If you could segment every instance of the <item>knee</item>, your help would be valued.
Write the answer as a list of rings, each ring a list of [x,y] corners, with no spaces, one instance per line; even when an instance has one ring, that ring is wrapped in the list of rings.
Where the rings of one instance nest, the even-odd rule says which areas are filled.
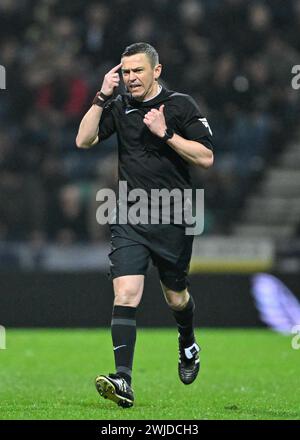
[[[180,292],[178,292],[168,291],[165,295],[168,306],[173,310],[178,311],[183,310],[186,306],[188,302],[189,298],[189,294],[186,289],[184,291]]]
[[[137,307],[139,304],[141,297],[142,293],[139,288],[135,287],[137,286],[123,285],[119,285],[115,286],[114,293],[114,305]]]
[[[134,293],[130,291],[126,291],[115,293],[114,304],[115,305],[127,306],[136,307],[139,303],[138,296]]]

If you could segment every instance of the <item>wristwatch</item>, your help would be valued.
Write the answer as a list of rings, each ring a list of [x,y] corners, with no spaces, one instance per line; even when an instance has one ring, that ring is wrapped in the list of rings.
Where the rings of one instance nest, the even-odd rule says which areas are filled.
[[[167,128],[165,131],[164,136],[160,139],[163,139],[161,140],[165,142],[167,141],[171,138],[172,138],[175,133],[174,129],[171,128]]]

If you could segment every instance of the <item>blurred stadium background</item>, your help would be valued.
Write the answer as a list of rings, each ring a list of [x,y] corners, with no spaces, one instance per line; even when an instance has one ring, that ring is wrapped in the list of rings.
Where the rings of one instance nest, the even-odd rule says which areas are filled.
[[[169,88],[192,95],[208,118],[214,132],[215,150],[215,166],[209,170],[191,169],[196,187],[205,189],[205,233],[195,240],[191,280],[193,290],[200,300],[198,325],[255,325],[259,322],[249,295],[252,274],[260,271],[277,273],[295,293],[299,294],[300,244],[300,91],[292,88],[292,67],[300,63],[300,0],[154,0],[147,2],[120,0],[101,1],[79,0],[0,0],[0,64],[6,68],[6,90],[0,90],[0,252],[1,308],[0,323],[4,325],[105,325],[109,323],[112,291],[107,275],[108,269],[109,229],[96,224],[96,192],[103,187],[114,188],[117,182],[116,138],[112,138],[88,151],[76,150],[75,138],[79,123],[108,69],[117,64],[125,46],[137,41],[146,41],[157,47],[163,67],[162,79]],[[155,274],[150,272],[142,325],[173,324],[164,314],[159,319],[150,310],[161,310],[162,300]],[[156,290],[157,302],[151,301]]]

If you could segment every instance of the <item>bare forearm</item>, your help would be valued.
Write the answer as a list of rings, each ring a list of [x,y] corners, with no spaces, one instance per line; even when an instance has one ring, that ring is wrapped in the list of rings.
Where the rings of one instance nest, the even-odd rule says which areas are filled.
[[[76,143],[77,147],[82,148],[88,148],[98,142],[99,123],[103,109],[97,105],[92,105],[88,112],[84,116],[80,124],[78,132],[76,139]]]
[[[93,104],[81,121],[76,139],[76,143],[77,147],[82,148],[88,148],[96,144],[99,140],[99,124],[105,102],[111,97],[112,97],[114,89],[119,85],[120,78],[117,72],[123,64],[119,62],[119,64],[111,69],[104,77],[100,91],[96,95],[93,101]],[[101,132],[100,135],[101,138]]]
[[[172,138],[167,141],[167,144],[171,147],[182,157],[189,162],[193,164],[204,168],[208,168],[212,166],[213,162],[213,154],[211,150],[199,142],[188,140],[176,134],[174,134]]]

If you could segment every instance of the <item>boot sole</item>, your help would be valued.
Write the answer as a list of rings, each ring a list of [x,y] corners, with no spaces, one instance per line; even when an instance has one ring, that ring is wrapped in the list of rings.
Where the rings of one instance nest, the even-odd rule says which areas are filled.
[[[128,408],[133,406],[133,401],[117,394],[116,388],[114,384],[113,383],[109,381],[109,379],[104,376],[98,376],[95,381],[96,388],[98,392],[103,398],[108,399],[112,401],[118,405],[124,408]]]

